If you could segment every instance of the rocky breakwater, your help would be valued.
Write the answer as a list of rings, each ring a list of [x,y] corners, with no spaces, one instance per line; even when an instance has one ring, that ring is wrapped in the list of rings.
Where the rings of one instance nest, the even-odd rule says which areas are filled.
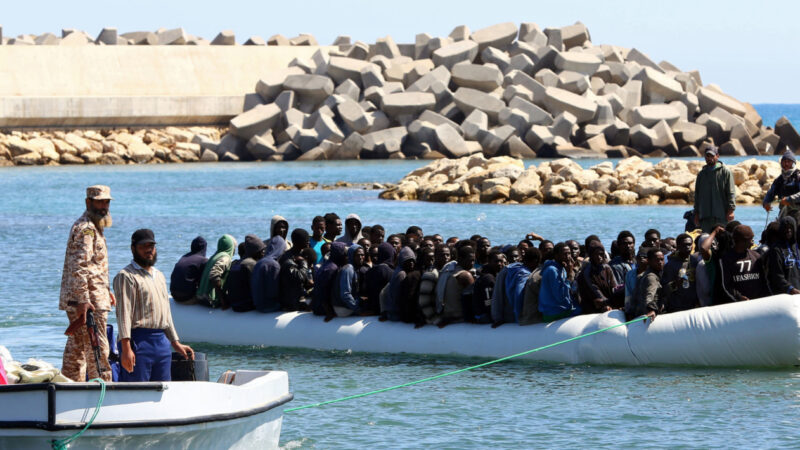
[[[397,44],[389,35],[370,45],[358,42],[315,53],[311,59],[297,58],[284,70],[269,74],[254,86],[261,103],[231,121],[231,131],[219,147],[241,159],[304,160],[370,158],[458,158],[478,153],[487,157],[507,155],[519,158],[556,157],[699,156],[701,143],[713,139],[723,155],[771,154],[800,147],[800,136],[786,118],[779,121],[774,129],[767,127],[753,107],[724,93],[718,85],[704,84],[698,71],[684,71],[666,61],[656,62],[637,48],[593,44],[588,28],[581,23],[543,30],[535,23],[504,23],[473,31],[462,25],[443,38],[419,33],[414,44]]]
[[[666,158],[655,164],[636,157],[623,158],[615,168],[611,162],[604,162],[587,169],[581,168],[576,162],[567,158],[544,162],[525,168],[522,161],[508,157],[484,158],[481,154],[454,160],[438,160],[409,173],[395,186],[380,193],[380,198],[391,200],[416,200],[438,202],[528,204],[693,204],[695,178],[705,163],[701,161],[690,161]],[[778,162],[749,159],[729,167],[733,174],[736,186],[736,203],[751,204],[760,202],[772,182],[781,172]]]
[[[225,130],[214,127],[192,127],[186,128],[168,127],[164,129],[149,129],[131,130],[125,129],[103,130],[39,131],[0,133],[0,166],[25,165],[95,164],[134,164],[178,162],[217,161],[216,148],[221,134]]]

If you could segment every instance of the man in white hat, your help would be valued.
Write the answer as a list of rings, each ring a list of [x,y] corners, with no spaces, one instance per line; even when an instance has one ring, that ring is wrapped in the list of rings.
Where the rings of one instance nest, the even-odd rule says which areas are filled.
[[[112,221],[109,212],[109,206],[112,199],[109,186],[97,185],[86,188],[86,210],[72,226],[68,240],[62,276],[59,309],[66,311],[71,326],[68,330],[68,338],[63,355],[62,372],[65,376],[75,381],[86,381],[87,367],[90,378],[100,378],[111,382],[112,373],[108,362],[109,346],[106,334],[107,313],[115,303],[115,299],[110,290],[108,271],[108,256],[104,229],[111,226]],[[86,317],[89,310],[93,311],[98,330],[97,338],[101,352],[100,367],[94,362],[93,348],[86,325]]]

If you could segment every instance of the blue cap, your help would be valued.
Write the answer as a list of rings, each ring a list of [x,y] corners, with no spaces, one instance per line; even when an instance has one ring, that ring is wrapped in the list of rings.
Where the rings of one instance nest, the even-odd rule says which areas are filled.
[[[782,156],[780,160],[787,159],[793,162],[794,163],[796,162],[796,158],[794,154],[791,150],[786,150]]]

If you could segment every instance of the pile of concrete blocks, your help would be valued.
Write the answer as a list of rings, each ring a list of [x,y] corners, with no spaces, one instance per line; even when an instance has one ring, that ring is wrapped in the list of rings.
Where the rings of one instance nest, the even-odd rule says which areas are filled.
[[[202,37],[189,34],[182,28],[168,29],[164,28],[153,31],[136,31],[119,33],[117,28],[109,27],[103,28],[95,38],[85,31],[68,28],[62,29],[60,36],[49,32],[38,35],[25,34],[14,37],[4,37],[0,26],[0,45],[61,45],[65,46],[88,45],[237,45],[235,34],[232,30],[223,30],[210,40]],[[319,46],[316,38],[312,34],[302,33],[297,36],[288,38],[278,34],[265,39],[259,36],[251,36],[240,45],[252,45]],[[341,36],[332,45],[349,44],[349,37]]]
[[[714,84],[704,85],[698,71],[683,72],[665,60],[657,64],[648,55],[634,48],[592,44],[588,28],[579,22],[565,27],[542,29],[534,23],[502,23],[471,32],[466,26],[457,26],[448,37],[418,34],[414,44],[397,44],[389,35],[372,44],[341,40],[337,49],[320,49],[311,59],[297,58],[286,68],[260,80],[255,89],[264,103],[231,120],[231,131],[219,147],[241,159],[294,160],[373,158],[457,158],[479,153],[489,157],[508,155],[516,158],[557,157],[700,156],[702,147],[713,141],[723,155],[773,154],[800,147],[800,136],[786,119],[768,129],[752,105],[736,100]]]

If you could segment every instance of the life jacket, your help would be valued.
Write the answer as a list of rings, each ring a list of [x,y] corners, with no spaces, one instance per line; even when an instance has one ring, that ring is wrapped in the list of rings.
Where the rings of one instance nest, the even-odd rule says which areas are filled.
[[[462,300],[462,296],[464,290],[459,283],[457,277],[465,270],[459,270],[456,272],[452,272],[446,280],[442,314],[442,318],[450,322],[454,322],[463,321],[464,315]]]
[[[439,276],[437,270],[433,268],[433,270],[423,273],[421,278],[419,290],[419,306],[427,323],[433,323],[436,313],[436,287]]]
[[[542,315],[539,309],[538,300],[540,287],[542,278],[541,273],[541,269],[535,269],[527,279],[524,291],[522,311],[518,319],[519,325],[527,325],[542,322]]]
[[[448,279],[459,269],[456,261],[451,261],[444,266],[439,273],[439,274],[436,286],[436,314],[442,315],[444,310],[445,295]]]

